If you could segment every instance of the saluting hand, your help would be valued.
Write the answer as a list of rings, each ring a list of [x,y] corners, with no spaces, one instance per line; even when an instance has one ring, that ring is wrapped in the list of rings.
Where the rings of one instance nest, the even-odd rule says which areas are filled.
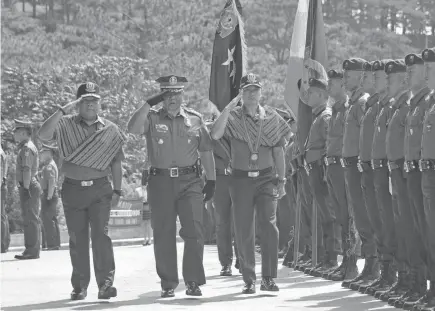
[[[215,185],[216,181],[214,180],[208,180],[203,188],[202,192],[204,195],[204,202],[206,202],[212,199],[214,195],[215,191]]]
[[[80,103],[82,99],[80,98],[67,104],[60,108],[64,111],[65,114],[69,114],[73,112],[77,105],[78,104]]]
[[[231,110],[233,110],[237,105],[240,101],[242,97],[242,93],[240,92],[226,107],[226,109]]]

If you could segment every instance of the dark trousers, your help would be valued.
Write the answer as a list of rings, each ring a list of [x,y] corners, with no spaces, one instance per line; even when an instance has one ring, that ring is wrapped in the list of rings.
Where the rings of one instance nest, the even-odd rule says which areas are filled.
[[[176,220],[178,215],[180,221],[181,227],[179,234],[184,241],[183,266],[183,277],[185,282],[192,281],[201,286],[206,283],[203,264],[204,242],[203,209],[202,180],[195,174],[182,175],[177,178],[172,178],[168,176],[150,176],[148,184],[148,201],[152,209],[152,216],[154,240],[154,249],[157,272],[161,280],[161,285],[162,289],[175,289],[179,283],[177,263],[176,232]]]
[[[396,258],[399,265],[399,269],[405,270],[405,267],[411,267],[411,263],[415,260],[419,261],[420,265],[424,263],[421,258],[417,246],[418,241],[417,236],[417,230],[415,227],[409,201],[406,179],[404,176],[403,161],[398,169],[394,169],[390,172],[392,187],[392,202],[396,234],[397,241],[398,245],[396,254]]]
[[[216,178],[216,187],[213,201],[215,209],[216,228],[217,246],[219,259],[221,266],[231,265],[233,260],[233,248],[232,244],[234,231],[232,217],[232,204],[229,189],[230,176],[218,175]]]
[[[340,243],[336,229],[336,217],[329,196],[328,187],[325,178],[325,173],[323,164],[314,163],[309,173],[309,181],[318,209],[318,222],[320,222],[323,241],[323,252],[318,253],[319,258],[328,259],[326,258],[336,260],[337,255],[340,251]],[[318,244],[321,244],[320,240],[318,238]]]
[[[411,212],[413,220],[413,224],[415,232],[417,236],[416,246],[417,248],[415,260],[413,256],[412,258],[411,265],[414,267],[418,267],[423,265],[427,266],[428,260],[428,252],[429,248],[427,232],[427,226],[426,217],[423,199],[422,184],[422,173],[417,169],[407,174],[407,186],[410,205]],[[419,261],[421,259],[423,263]]]
[[[92,248],[94,268],[96,280],[99,287],[105,284],[110,286],[113,284],[115,272],[115,265],[112,241],[108,234],[108,227],[110,215],[112,192],[112,187],[107,178],[101,178],[93,181],[93,186],[81,186],[80,181],[75,181],[66,178],[63,184],[61,194],[69,236],[69,243],[70,255],[73,271],[72,270],[71,282],[74,289],[87,288],[90,280],[89,225],[91,229]]]
[[[290,232],[294,226],[295,210],[295,198],[293,193],[287,193],[291,189],[288,185],[292,182],[288,180],[285,187],[286,191],[286,195],[278,201],[277,208],[277,225],[279,232],[279,248],[280,250],[287,246],[290,239]]]
[[[337,226],[341,233],[341,252],[344,256],[348,252],[351,247],[351,220],[349,212],[346,191],[345,185],[344,170],[342,166],[338,164],[332,164],[328,166],[326,171],[327,177],[327,182],[329,194],[336,217]],[[353,232],[353,236],[352,240],[356,239]]]
[[[34,256],[39,256],[40,251],[41,247],[41,232],[39,215],[40,207],[40,202],[41,188],[39,183],[34,177],[30,184],[29,190],[30,192],[30,198],[25,196],[25,191],[23,187],[19,187],[20,202],[23,222],[24,224],[24,232],[25,250],[23,254]]]
[[[235,225],[235,233],[238,249],[238,254],[242,273],[244,281],[248,283],[256,281],[255,266],[255,214],[258,219],[259,225],[261,229],[261,248],[262,270],[262,276],[275,278],[277,275],[278,253],[278,231],[276,223],[276,212],[277,208],[276,189],[274,182],[274,175],[272,173],[256,178],[244,177],[232,177],[230,183],[230,193],[233,204],[233,213]]]
[[[389,173],[387,167],[381,167],[373,170],[374,181],[376,198],[377,204],[379,208],[382,220],[382,223],[385,251],[382,255],[383,260],[391,261],[394,257],[397,250],[397,244],[394,220],[394,215],[392,205],[392,199],[391,195],[389,191]]]
[[[428,244],[428,264],[429,278],[431,281],[435,281],[435,228],[434,223],[435,225],[435,170],[429,170],[422,172],[422,188],[423,194],[426,225],[427,232],[425,238]]]
[[[301,222],[300,241],[300,245],[312,245],[312,219],[313,197],[312,192],[309,181],[309,177],[304,168],[300,168],[298,171],[298,188],[297,197],[301,204]],[[323,254],[323,240],[322,229],[318,218],[317,225],[317,239],[318,243],[317,247],[318,254]]]
[[[44,191],[41,200],[41,216],[43,224],[43,231],[45,234],[46,248],[59,247],[60,245],[60,233],[59,226],[57,218],[57,209],[56,209],[58,202],[59,198],[56,189],[51,200],[47,200],[47,191]]]
[[[1,188],[1,242],[0,244],[1,248],[1,252],[5,252],[8,250],[10,243],[10,233],[8,217],[6,211],[5,207],[6,203],[7,188],[5,183],[2,183]]]
[[[363,199],[361,184],[361,174],[358,169],[356,164],[345,168],[345,177],[347,192],[349,195],[349,200],[352,207],[355,225],[361,239],[361,256],[365,258],[377,255],[373,231]]]

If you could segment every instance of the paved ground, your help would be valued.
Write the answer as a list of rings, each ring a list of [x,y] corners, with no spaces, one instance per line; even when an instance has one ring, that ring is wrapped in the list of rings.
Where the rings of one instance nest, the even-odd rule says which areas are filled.
[[[69,281],[71,269],[67,250],[43,252],[41,259],[21,262],[13,259],[14,253],[8,253],[1,257],[1,311],[59,310],[189,310],[253,310],[263,311],[272,310],[318,310],[354,311],[379,310],[395,310],[369,296],[356,293],[341,288],[339,283],[314,278],[281,266],[277,282],[282,290],[276,294],[265,294],[257,289],[257,294],[252,296],[239,295],[243,283],[239,274],[232,277],[219,277],[220,268],[217,262],[216,246],[206,246],[204,261],[206,269],[207,285],[202,287],[203,297],[191,298],[184,294],[184,284],[178,287],[175,298],[161,300],[159,281],[156,274],[152,247],[134,246],[115,247],[117,271],[115,284],[118,289],[118,297],[109,301],[98,301],[95,280],[91,281],[87,300],[72,302],[68,300],[71,289]],[[182,243],[178,243],[180,264],[181,263]],[[260,266],[256,266],[259,273]]]

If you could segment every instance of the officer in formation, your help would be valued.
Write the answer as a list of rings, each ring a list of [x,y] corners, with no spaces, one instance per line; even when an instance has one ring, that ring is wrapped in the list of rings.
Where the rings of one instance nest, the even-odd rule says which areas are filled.
[[[117,289],[113,286],[115,271],[115,263],[112,242],[108,234],[108,226],[111,207],[117,207],[121,194],[123,147],[125,136],[116,125],[100,116],[100,103],[99,86],[92,82],[80,84],[77,90],[76,100],[61,107],[43,123],[39,132],[39,137],[44,141],[56,140],[60,155],[63,160],[62,171],[65,177],[63,182],[61,195],[69,236],[69,245],[72,268],[71,282],[73,290],[70,296],[71,300],[82,300],[86,298],[90,279],[89,226],[90,224],[94,268],[96,280],[98,287],[98,299],[109,299],[117,296]],[[55,189],[47,186],[47,202],[55,199]],[[51,209],[47,218],[54,216]],[[112,175],[113,187],[109,179],[109,175]],[[75,108],[79,109],[78,113],[74,113]]]
[[[7,214],[6,209],[7,183],[8,164],[6,155],[3,149],[0,146],[0,157],[1,163],[0,167],[1,189],[1,239],[0,243],[1,249],[1,253],[7,253],[10,243],[10,236],[9,223]]]
[[[279,289],[274,280],[277,276],[278,252],[278,232],[276,221],[277,200],[285,196],[285,167],[284,148],[290,129],[286,122],[278,114],[275,110],[267,106],[261,107],[260,102],[262,85],[258,77],[252,73],[242,76],[240,84],[241,93],[230,102],[213,125],[212,134],[213,139],[218,140],[224,137],[230,139],[231,159],[231,166],[230,193],[233,204],[235,231],[241,270],[245,284],[242,293],[247,294],[252,294],[256,292],[255,253],[255,214],[257,215],[261,234],[262,279],[260,290],[267,291],[278,291]],[[241,99],[242,106],[235,107]]]
[[[40,181],[42,190],[41,205],[41,215],[45,236],[47,250],[60,250],[60,235],[59,226],[57,218],[57,206],[59,199],[57,188],[57,184],[59,175],[57,166],[53,158],[53,156],[57,148],[46,144],[42,144],[42,148],[40,151],[40,161],[42,162],[43,166],[41,173],[41,177]]]
[[[32,133],[32,123],[24,120],[15,120],[15,126],[14,139],[19,145],[16,164],[16,181],[19,188],[20,203],[24,228],[24,235],[25,249],[23,253],[19,255],[15,255],[16,259],[24,260],[29,259],[38,259],[40,255],[41,245],[41,232],[39,215],[40,209],[40,198],[41,188],[37,177],[39,166],[39,160],[38,151],[31,139]]]
[[[435,246],[434,242],[435,202],[435,138],[432,128],[435,123],[435,48],[423,50],[422,54],[409,54],[403,59],[387,59],[370,62],[357,58],[349,59],[343,62],[344,84],[350,95],[345,117],[343,146],[341,158],[346,184],[348,208],[363,242],[362,254],[365,259],[364,269],[355,279],[343,282],[343,286],[372,295],[397,307],[409,310],[435,310]],[[329,71],[330,96],[335,99],[331,91],[333,80],[340,76],[336,72]],[[328,145],[334,134],[334,123],[330,121]],[[330,197],[334,195],[330,186]],[[427,280],[431,285],[427,289]]]
[[[145,134],[151,166],[149,170],[148,187],[148,201],[153,211],[152,217],[154,236],[154,249],[157,272],[161,280],[161,298],[174,297],[174,291],[179,283],[177,263],[176,238],[176,218],[179,217],[181,225],[180,234],[184,241],[183,275],[186,285],[186,294],[192,296],[202,296],[200,286],[206,283],[203,263],[204,241],[203,212],[204,201],[209,201],[214,195],[216,180],[215,164],[212,151],[213,145],[209,132],[200,114],[184,106],[183,92],[187,81],[186,77],[166,76],[156,80],[160,85],[161,93],[147,100],[133,115],[128,124],[128,132],[136,134]],[[198,163],[198,156],[205,170],[206,180],[205,186],[202,188],[201,170]],[[163,106],[151,108],[163,100]]]

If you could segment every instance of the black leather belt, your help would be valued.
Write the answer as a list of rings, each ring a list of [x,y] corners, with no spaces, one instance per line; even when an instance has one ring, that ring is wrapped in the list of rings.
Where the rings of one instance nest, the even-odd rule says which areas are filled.
[[[227,176],[231,175],[231,169],[216,169],[216,175],[219,176]]]
[[[419,163],[420,171],[425,172],[423,171],[435,170],[435,160],[430,159],[426,160],[422,159],[418,161],[420,162]]]
[[[322,160],[320,159],[318,160],[316,160],[306,164],[306,167],[307,173],[312,170],[315,165],[320,165],[322,164]]]
[[[363,161],[359,160],[358,165],[357,163],[358,169],[361,173],[367,171],[369,171],[371,168],[371,162],[369,161]]]
[[[392,161],[388,161],[388,168],[390,172],[397,169],[401,168],[402,164],[403,166],[404,161],[403,157],[402,159],[400,159]]]
[[[100,178],[89,180],[77,180],[66,177],[65,176],[64,183],[75,185],[79,185],[83,187],[89,187],[95,185],[102,184],[108,181],[108,177],[106,176]]]
[[[335,164],[339,164],[340,162],[340,157],[336,156],[328,156],[324,158],[325,165],[327,166]]]
[[[372,167],[374,170],[377,169],[384,167],[386,167],[388,162],[386,159],[372,159],[371,161]]]
[[[270,173],[271,173],[273,168],[271,167],[266,168],[261,170],[252,171],[248,171],[235,169],[232,170],[232,176],[237,177],[247,177],[252,178],[261,177]]]
[[[352,157],[344,157],[340,159],[341,164],[343,168],[354,166],[356,166],[358,162],[358,156],[354,156]]]
[[[406,173],[412,172],[416,170],[419,170],[419,162],[416,160],[412,160],[408,161],[405,161],[404,165],[405,171]]]
[[[164,169],[157,168],[151,167],[149,170],[149,174],[155,176],[170,176],[168,177],[175,178],[184,175],[192,174],[197,172],[197,169],[195,165],[191,166],[185,167],[175,167]]]

